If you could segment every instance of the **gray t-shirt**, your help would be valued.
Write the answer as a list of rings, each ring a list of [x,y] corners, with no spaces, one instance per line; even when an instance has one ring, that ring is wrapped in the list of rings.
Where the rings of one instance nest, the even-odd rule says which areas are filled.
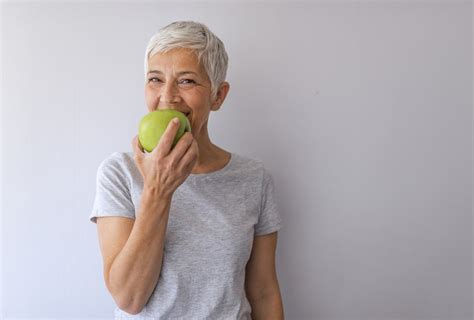
[[[250,319],[251,308],[246,296],[244,286],[246,265],[250,256],[254,237],[274,232],[282,228],[282,219],[276,205],[274,187],[272,176],[260,160],[244,157],[231,152],[231,160],[224,168],[210,173],[202,174],[192,174],[177,188],[172,198],[166,235],[162,268],[157,284],[144,310],[139,315],[131,315],[117,308],[115,310],[115,319]],[[134,161],[132,152],[115,152],[105,159],[100,165],[97,172],[96,195],[90,220],[96,223],[96,217],[105,216],[121,216],[133,219],[138,212],[143,185],[143,179]]]

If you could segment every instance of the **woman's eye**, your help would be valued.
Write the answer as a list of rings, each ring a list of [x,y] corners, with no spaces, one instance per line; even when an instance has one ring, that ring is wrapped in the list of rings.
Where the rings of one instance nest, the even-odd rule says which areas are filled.
[[[190,79],[183,79],[178,82],[181,84],[195,84],[196,82],[194,80]]]
[[[150,77],[149,82],[157,82],[162,81],[158,78],[154,77],[152,78],[151,79]]]

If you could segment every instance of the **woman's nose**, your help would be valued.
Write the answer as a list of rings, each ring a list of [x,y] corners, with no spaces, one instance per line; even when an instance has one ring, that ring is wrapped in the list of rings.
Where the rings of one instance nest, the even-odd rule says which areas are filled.
[[[179,92],[177,86],[173,83],[169,82],[167,83],[166,83],[162,90],[160,98],[161,101],[165,103],[175,103],[180,102]]]

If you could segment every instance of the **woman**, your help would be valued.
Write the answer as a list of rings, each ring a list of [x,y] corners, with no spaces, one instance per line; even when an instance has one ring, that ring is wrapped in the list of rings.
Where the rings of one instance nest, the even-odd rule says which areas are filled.
[[[276,208],[272,177],[260,160],[247,158],[220,148],[210,141],[207,125],[210,112],[219,110],[229,90],[229,84],[225,80],[228,59],[223,43],[203,24],[192,22],[175,22],[163,28],[150,39],[145,56],[145,94],[148,111],[167,109],[178,110],[188,115],[193,133],[186,133],[172,149],[171,144],[179,125],[171,122],[157,147],[150,153],[145,153],[136,136],[132,142],[134,152],[114,152],[101,163],[98,170],[96,195],[91,220],[97,223],[105,283],[117,306],[115,313],[116,319],[130,318],[149,319],[283,319],[283,307],[275,267],[275,254],[278,230],[282,227],[282,220]]]

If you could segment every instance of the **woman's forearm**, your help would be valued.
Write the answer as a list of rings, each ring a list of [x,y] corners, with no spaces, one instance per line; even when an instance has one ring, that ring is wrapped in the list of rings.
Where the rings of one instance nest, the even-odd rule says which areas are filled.
[[[112,264],[109,274],[109,289],[120,308],[128,313],[135,314],[141,311],[151,295],[157,283],[160,273],[162,264],[164,244],[168,220],[171,201],[171,196],[163,196],[155,194],[152,190],[144,189],[140,201],[139,212],[134,223],[133,228],[127,241],[123,248],[117,256]]]
[[[252,320],[284,320],[284,316],[283,305],[281,295],[279,291],[272,294],[265,296],[263,296],[259,299],[254,301],[250,301],[251,307],[252,308],[251,315]]]

